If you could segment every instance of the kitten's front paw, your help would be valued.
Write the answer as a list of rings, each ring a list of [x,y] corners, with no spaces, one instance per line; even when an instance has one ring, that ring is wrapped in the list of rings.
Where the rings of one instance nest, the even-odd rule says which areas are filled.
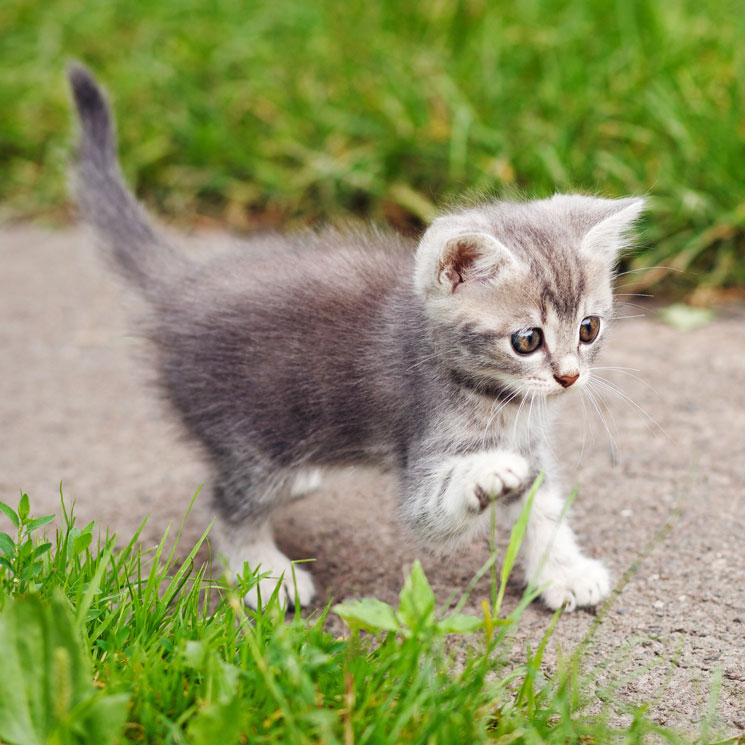
[[[464,501],[467,510],[474,514],[480,514],[486,510],[493,500],[509,499],[511,495],[515,495],[527,485],[530,472],[530,466],[524,457],[515,453],[491,453],[475,454],[464,488]]]
[[[579,557],[575,562],[565,567],[554,567],[551,572],[544,571],[540,580],[537,584],[541,585],[550,582],[550,586],[543,592],[541,596],[544,602],[550,609],[555,610],[563,605],[568,613],[578,607],[594,606],[610,595],[610,576],[608,571],[600,561],[584,557]]]

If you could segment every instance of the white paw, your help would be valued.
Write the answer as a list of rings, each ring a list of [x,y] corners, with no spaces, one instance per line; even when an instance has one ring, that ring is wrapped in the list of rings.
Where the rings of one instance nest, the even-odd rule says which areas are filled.
[[[280,582],[279,597],[280,605],[292,608],[308,606],[313,600],[316,594],[313,580],[311,574],[297,565],[293,567],[291,562],[286,558],[286,565],[272,567],[259,563],[257,574],[262,575],[269,571],[270,575],[261,579],[247,593],[244,599],[246,604],[253,609],[259,609],[259,595],[262,603],[265,606]],[[249,562],[251,569],[256,572],[256,567]]]
[[[566,567],[555,567],[550,571],[544,570],[538,586],[550,581],[550,586],[543,592],[541,596],[546,605],[553,611],[564,605],[566,612],[572,611],[576,608],[596,605],[610,595],[610,576],[608,571],[600,561],[579,556],[576,561]]]
[[[245,603],[256,610],[259,606],[259,596],[262,605],[266,605],[279,584],[279,603],[290,607],[310,605],[315,596],[315,588],[311,573],[295,564],[279,550],[275,543],[268,523],[243,530],[229,527],[222,521],[215,523],[215,533],[218,551],[226,560],[230,571],[235,575],[244,573],[244,565],[248,564],[250,571],[259,575],[267,575],[258,581],[245,595]],[[250,536],[251,541],[246,543],[241,534]]]
[[[484,512],[493,501],[508,498],[522,489],[527,485],[530,472],[530,467],[526,459],[519,454],[507,452],[481,453],[471,456],[464,465],[464,476],[460,491],[461,507],[469,514],[478,515]]]

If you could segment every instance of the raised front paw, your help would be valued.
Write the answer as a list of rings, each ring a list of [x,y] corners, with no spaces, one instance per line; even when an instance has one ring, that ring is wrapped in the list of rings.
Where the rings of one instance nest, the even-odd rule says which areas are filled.
[[[527,486],[530,470],[527,460],[521,455],[514,453],[502,453],[495,455],[480,455],[471,475],[471,482],[466,484],[466,504],[471,511],[479,514],[488,508],[492,501],[499,500],[509,500],[512,495],[516,496]]]
[[[554,566],[551,571],[543,571],[539,585],[550,583],[541,596],[546,605],[554,611],[563,605],[567,612],[579,607],[595,606],[610,594],[610,576],[608,571],[600,561],[584,557],[579,557],[567,566]]]
[[[465,517],[481,515],[493,501],[508,500],[513,496],[517,496],[528,485],[530,466],[524,457],[516,453],[506,452],[485,452],[474,454],[465,458],[457,472],[452,477],[453,482],[449,490],[449,511],[453,514],[460,514]]]

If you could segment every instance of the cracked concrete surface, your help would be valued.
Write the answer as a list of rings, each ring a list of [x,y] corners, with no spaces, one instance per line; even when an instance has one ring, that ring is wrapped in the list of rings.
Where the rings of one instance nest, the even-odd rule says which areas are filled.
[[[742,734],[745,724],[745,308],[724,309],[713,323],[693,331],[681,332],[656,321],[654,313],[618,322],[600,364],[632,368],[631,375],[606,373],[665,430],[663,435],[628,403],[611,395],[606,416],[619,450],[615,465],[602,424],[574,404],[558,436],[568,483],[580,486],[572,522],[587,553],[605,559],[622,588],[588,644],[584,659],[592,690],[613,685],[622,701],[651,704],[650,715],[659,722],[696,732],[706,712],[713,679],[722,677],[714,727],[723,735]],[[15,505],[20,488],[30,493],[35,514],[57,511],[59,482],[83,521],[94,520],[127,538],[146,515],[150,515],[143,542],[153,544],[170,520],[179,522],[196,488],[210,479],[197,450],[183,439],[149,384],[149,372],[140,341],[132,334],[125,293],[100,264],[87,237],[78,230],[46,231],[26,225],[0,230],[0,436],[0,499]],[[416,554],[400,537],[394,518],[391,478],[357,472],[333,478],[321,494],[287,507],[277,524],[280,544],[294,558],[315,558],[313,570],[321,593],[338,599],[366,594],[395,602],[403,576]],[[462,589],[488,554],[480,542],[447,559],[424,558],[425,570],[441,600]],[[560,619],[545,663],[548,674],[555,667],[558,647],[566,655],[585,637],[596,616],[583,610]],[[512,655],[519,662],[527,642],[534,648],[550,621],[550,614],[536,603],[526,611]],[[197,538],[211,519],[205,494],[186,522],[185,545]],[[481,582],[471,598],[476,609],[488,592],[488,582]],[[507,606],[515,606],[521,589],[516,582],[508,590]]]

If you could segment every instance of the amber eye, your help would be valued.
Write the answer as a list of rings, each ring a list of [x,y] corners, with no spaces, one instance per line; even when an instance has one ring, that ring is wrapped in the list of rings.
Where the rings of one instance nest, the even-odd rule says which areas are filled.
[[[529,354],[537,350],[541,345],[543,341],[543,336],[542,331],[538,328],[532,328],[519,331],[512,334],[511,341],[514,350],[520,354]]]
[[[600,319],[596,316],[588,316],[581,322],[579,335],[582,342],[589,343],[593,342],[597,336],[600,328]]]

